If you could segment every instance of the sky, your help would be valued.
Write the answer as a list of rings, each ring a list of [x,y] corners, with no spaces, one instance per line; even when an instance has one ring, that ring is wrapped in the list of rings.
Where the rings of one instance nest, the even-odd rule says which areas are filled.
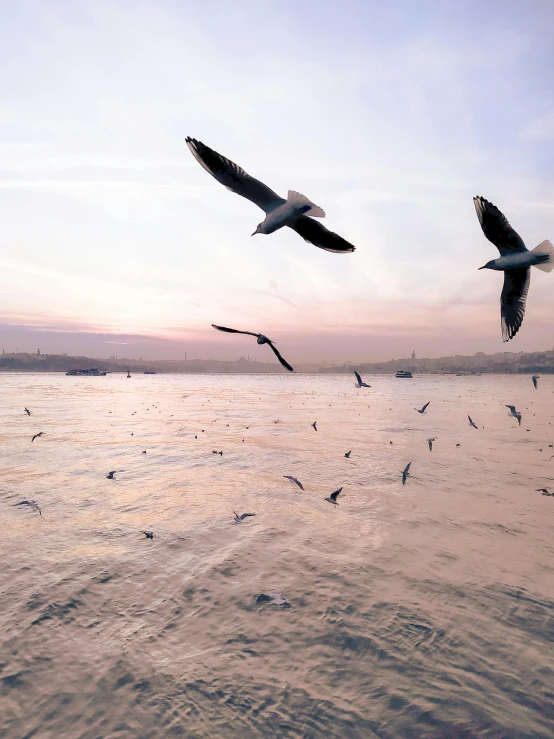
[[[551,0],[457,0],[342,0],[223,1],[137,0],[20,0],[0,7],[0,349],[146,357],[235,359],[247,353],[272,362],[250,339],[214,332],[211,323],[264,333],[276,341],[288,361],[375,361],[408,356],[414,348],[418,356],[545,350],[554,347],[554,276],[534,270],[524,323],[515,340],[502,344],[499,305],[502,274],[476,270],[498,254],[480,230],[471,197],[481,194],[499,207],[530,248],[554,236],[554,5]],[[196,137],[283,195],[294,188],[325,209],[324,224],[357,246],[355,254],[337,255],[317,249],[286,228],[268,236],[249,237],[264,215],[255,205],[225,189],[197,164],[185,144],[186,136]]]

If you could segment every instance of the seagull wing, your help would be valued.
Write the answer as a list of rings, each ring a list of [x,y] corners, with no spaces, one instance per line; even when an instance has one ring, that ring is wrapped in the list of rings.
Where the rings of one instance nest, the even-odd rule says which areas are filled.
[[[526,300],[530,283],[530,268],[518,268],[504,271],[504,283],[500,301],[501,303],[501,322],[503,341],[506,342],[514,337],[521,326],[525,312]]]
[[[511,226],[506,218],[498,208],[482,197],[474,197],[474,203],[478,218],[484,234],[487,239],[497,247],[501,255],[517,252],[527,251],[523,240]]]
[[[355,252],[355,247],[337,234],[329,230],[320,223],[306,216],[302,216],[293,223],[287,225],[294,230],[306,241],[320,248],[330,252],[340,253]]]
[[[272,342],[268,340],[267,342],[270,347],[283,367],[292,372],[294,371],[292,367],[281,355],[277,349]]]
[[[357,371],[354,370],[354,373],[358,382],[359,385],[363,384],[362,383],[362,379],[360,375]]]
[[[422,407],[421,411],[424,412],[429,405],[430,403],[430,401],[428,402]]]
[[[408,463],[403,472],[404,475],[407,475],[409,472],[412,462],[411,462],[409,463]]]
[[[212,323],[212,327],[219,331],[231,333],[234,333],[254,336],[258,338],[259,334],[252,332],[236,330],[231,328],[224,327],[213,324]]]
[[[343,488],[341,487],[330,495],[330,499],[336,502],[338,496],[341,492]]]
[[[207,171],[220,183],[233,192],[246,198],[254,203],[263,210],[266,211],[271,204],[280,204],[286,201],[260,181],[250,176],[240,167],[236,164],[195,139],[187,137],[186,142],[193,155],[203,168]]]
[[[257,516],[256,515],[255,513],[243,513],[240,517],[241,521],[242,520],[247,517]]]

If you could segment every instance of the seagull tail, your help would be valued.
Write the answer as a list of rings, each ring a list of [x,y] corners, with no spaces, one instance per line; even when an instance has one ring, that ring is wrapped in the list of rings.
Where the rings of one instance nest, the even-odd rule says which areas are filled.
[[[323,209],[312,202],[305,196],[298,192],[289,190],[287,199],[289,203],[293,205],[297,208],[301,208],[304,214],[313,217],[324,218],[326,214]]]
[[[541,262],[533,265],[538,269],[542,271],[549,272],[554,269],[554,247],[550,241],[546,240],[542,242],[532,250],[533,254],[541,258]]]

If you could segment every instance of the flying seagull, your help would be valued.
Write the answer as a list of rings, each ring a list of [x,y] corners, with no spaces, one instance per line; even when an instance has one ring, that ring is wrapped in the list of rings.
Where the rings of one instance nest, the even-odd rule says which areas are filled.
[[[283,477],[296,484],[300,489],[304,491],[304,489],[302,483],[296,478],[292,476],[288,475],[284,476]]]
[[[411,466],[412,462],[411,462],[406,465],[406,466],[402,472],[402,484],[405,485],[407,479],[410,475],[409,471]]]
[[[417,412],[424,415],[427,408],[430,403],[430,401],[428,401],[421,409],[413,408],[418,411]]]
[[[350,458],[351,452],[352,451],[348,451],[344,456],[347,458]]]
[[[30,410],[29,410],[26,406],[24,410],[27,415],[30,416],[31,414]]]
[[[343,488],[341,487],[330,495],[328,498],[325,498],[326,501],[331,503],[335,505],[338,505],[337,498],[338,496],[341,492]]]
[[[234,519],[236,523],[242,523],[243,520],[247,517],[251,517],[257,515],[254,513],[244,513],[239,516],[235,511],[233,511],[234,515]]]
[[[538,382],[539,376],[534,376],[533,374],[532,379],[532,381],[535,389],[538,389]]]
[[[478,429],[478,427],[469,415],[468,414],[469,425],[476,429]]]
[[[504,272],[504,283],[500,299],[501,307],[501,325],[503,341],[507,342],[515,336],[520,328],[524,317],[526,300],[530,282],[530,267],[534,266],[543,271],[550,272],[554,267],[554,248],[548,240],[543,241],[530,252],[522,240],[499,209],[482,197],[473,197],[474,203],[479,221],[485,237],[497,247],[500,253],[500,257],[487,263],[479,269],[490,269]]]
[[[122,470],[119,471],[115,470],[114,471],[110,471],[106,477],[111,480],[117,479],[114,476],[116,472],[121,472]]]
[[[266,217],[257,227],[254,234],[269,234],[285,226],[292,228],[306,241],[324,250],[336,253],[346,253],[355,251],[355,247],[341,237],[313,219],[325,217],[325,212],[300,193],[289,190],[287,200],[283,199],[263,183],[250,176],[240,167],[194,138],[187,137],[186,142],[192,154],[205,170],[209,172],[216,180],[233,192],[246,198],[265,211]]]
[[[316,421],[311,424],[311,426],[315,429],[313,430],[317,431],[317,421]]]
[[[510,412],[511,417],[512,416],[518,420],[518,424],[521,425],[521,422],[522,418],[521,413],[516,410],[515,406],[511,405],[505,405],[505,407],[509,408]]]
[[[219,331],[248,335],[257,337],[257,343],[261,345],[267,343],[270,347],[283,367],[292,372],[295,370],[284,359],[274,345],[274,343],[265,336],[263,334],[245,331],[241,331],[212,324],[212,327]]]
[[[41,516],[42,516],[41,510],[39,506],[35,501],[31,500],[24,500],[12,505],[17,506],[28,506],[32,509],[38,511]]]
[[[141,533],[145,534],[146,538],[149,539],[153,539],[153,532],[151,531],[141,531]]]
[[[354,373],[356,377],[357,381],[357,386],[358,388],[365,387],[371,387],[370,385],[362,381],[362,379],[359,373],[355,370],[354,369]]]
[[[290,605],[281,593],[269,593],[269,595],[262,593],[257,596],[256,600],[256,604],[266,602],[276,605],[286,607],[290,607]]]
[[[548,496],[553,495],[554,497],[554,493],[550,493],[550,491],[549,490],[545,488],[535,490],[538,492],[541,492],[543,495]]]
[[[39,432],[33,436],[31,440],[32,442],[37,438],[42,436],[46,433],[44,432]]]
[[[428,444],[429,448],[429,451],[432,451],[433,442],[436,441],[436,437],[432,437],[427,439]]]

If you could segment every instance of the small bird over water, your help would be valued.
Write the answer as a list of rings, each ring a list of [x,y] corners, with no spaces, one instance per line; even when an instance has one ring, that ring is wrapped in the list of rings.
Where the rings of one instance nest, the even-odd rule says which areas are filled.
[[[518,420],[518,424],[521,425],[521,422],[522,418],[521,413],[516,410],[515,406],[505,404],[505,407],[509,408],[510,412],[511,417],[512,416]]]
[[[354,373],[356,377],[357,381],[357,386],[358,388],[365,387],[371,387],[370,385],[362,381],[360,374],[356,371],[354,369]]]
[[[271,340],[270,340],[262,334],[252,332],[236,330],[231,328],[228,328],[212,324],[212,327],[219,331],[233,333],[248,335],[257,337],[257,344],[268,344],[283,367],[292,372],[294,371],[292,367],[281,355]]]
[[[537,491],[542,493],[542,495],[547,496],[551,496],[551,494],[554,498],[554,493],[550,493],[550,491],[549,490],[545,488],[540,488],[542,489],[537,489]]]
[[[534,266],[543,271],[550,272],[554,267],[554,247],[546,239],[530,252],[521,238],[498,208],[482,197],[473,197],[475,208],[485,237],[498,248],[501,257],[490,261],[479,269],[490,269],[504,272],[504,282],[500,300],[501,304],[501,326],[503,341],[507,342],[515,336],[520,328],[525,314],[526,300],[530,283],[530,267]]]
[[[298,479],[294,477],[289,475],[285,475],[284,478],[296,484],[300,489],[304,491],[303,485],[302,484]]]
[[[317,421],[316,421],[311,424],[311,426],[315,429],[313,430],[317,431]]]
[[[42,436],[45,435],[45,432],[39,432],[33,436],[31,440],[32,442],[37,438]]]
[[[326,501],[331,503],[335,505],[338,505],[337,498],[343,489],[343,487],[341,487],[330,495],[328,498],[325,498]]]
[[[24,410],[27,415],[30,416],[31,414],[30,410],[29,410],[26,406]]]
[[[430,403],[430,401],[428,401],[421,409],[413,408],[418,411],[417,412],[421,414],[425,414],[425,412]]]
[[[432,437],[427,439],[428,444],[429,448],[429,451],[432,451],[433,443],[435,440],[436,442],[436,437]]]
[[[255,516],[257,515],[254,513],[244,513],[239,516],[235,511],[233,511],[234,515],[234,519],[236,523],[242,523],[245,518]]]
[[[148,539],[153,539],[153,532],[151,531],[141,531],[146,537]]]
[[[406,483],[407,478],[410,476],[410,472],[409,472],[412,462],[411,462],[406,465],[406,466],[402,472],[402,484],[405,485]]]
[[[469,425],[476,429],[478,429],[478,427],[469,415],[468,414]]]
[[[348,451],[344,456],[347,458],[350,458],[351,452],[352,451]]]
[[[12,505],[17,506],[28,506],[32,509],[38,511],[41,516],[42,516],[41,510],[39,506],[35,501],[31,500],[24,500]]]
[[[205,170],[211,174],[216,180],[233,192],[246,198],[265,211],[266,217],[257,227],[254,234],[270,234],[286,225],[295,231],[306,241],[322,249],[336,253],[346,253],[356,251],[354,246],[312,218],[325,218],[325,212],[306,197],[295,191],[289,191],[286,201],[264,184],[250,176],[239,166],[194,138],[187,137],[186,142],[192,154]]]
[[[532,381],[535,389],[538,389],[538,382],[539,376],[532,375]]]
[[[116,472],[120,472],[121,471],[113,470],[115,471],[111,471],[107,474],[106,478],[112,480],[116,479],[115,476]]]

